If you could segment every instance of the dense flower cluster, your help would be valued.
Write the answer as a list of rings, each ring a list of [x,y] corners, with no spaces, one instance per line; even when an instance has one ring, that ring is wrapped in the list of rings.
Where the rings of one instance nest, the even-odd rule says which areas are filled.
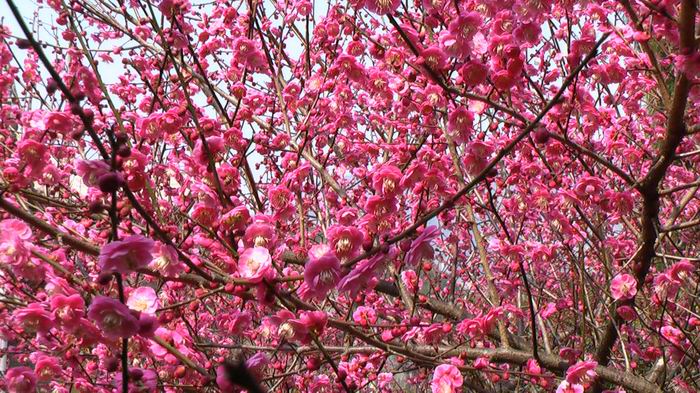
[[[245,1],[241,0],[51,0],[32,2],[8,0],[0,16],[0,183],[0,392],[228,392],[249,391],[362,392],[426,391],[619,392],[700,391],[699,213],[700,145],[700,15],[697,0],[460,0]]]

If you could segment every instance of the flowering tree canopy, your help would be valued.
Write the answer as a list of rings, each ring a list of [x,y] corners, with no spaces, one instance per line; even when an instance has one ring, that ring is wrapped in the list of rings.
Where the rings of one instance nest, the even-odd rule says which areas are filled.
[[[10,392],[387,392],[420,391],[695,392],[700,390],[700,195],[700,20],[697,0],[346,0],[5,0],[0,25],[0,390]]]

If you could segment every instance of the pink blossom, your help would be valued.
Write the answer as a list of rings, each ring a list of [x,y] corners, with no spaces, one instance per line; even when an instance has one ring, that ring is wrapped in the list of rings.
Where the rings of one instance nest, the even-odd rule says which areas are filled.
[[[465,142],[470,135],[469,135],[473,127],[474,115],[465,108],[460,106],[452,110],[449,115],[448,126],[448,131],[453,135],[457,137],[456,140],[459,142]]]
[[[52,297],[50,302],[52,311],[56,321],[71,330],[75,329],[79,324],[81,318],[83,317],[84,313],[85,304],[81,296],[77,294],[66,296],[58,294]]]
[[[326,313],[322,311],[303,311],[299,314],[299,318],[287,320],[293,330],[292,340],[299,341],[304,344],[307,344],[312,341],[312,336],[319,336],[323,331],[327,323],[328,318]]]
[[[62,372],[62,368],[57,357],[42,355],[35,363],[34,373],[40,381],[49,381],[56,378],[60,376]]]
[[[616,310],[618,315],[624,320],[628,322],[632,321],[637,318],[637,314],[633,307],[626,305],[621,305],[623,306],[619,306]]]
[[[400,0],[365,0],[365,7],[370,11],[381,15],[393,13],[398,7],[400,3]]]
[[[88,186],[93,187],[97,187],[99,178],[106,174],[110,172],[110,166],[105,161],[99,160],[95,160],[89,161],[81,160],[76,163],[76,171],[78,175],[82,177],[83,182]]]
[[[246,247],[264,247],[270,249],[274,249],[277,237],[275,231],[275,227],[271,222],[271,218],[267,216],[257,215],[255,218],[253,223],[247,227],[243,238],[243,242]]]
[[[449,364],[443,364],[436,367],[434,371],[431,383],[431,388],[433,393],[455,393],[463,385],[463,376],[456,366]]]
[[[377,315],[374,309],[369,307],[363,306],[359,306],[353,313],[353,320],[357,323],[363,326],[367,326],[367,325],[376,323],[377,319]]]
[[[160,272],[166,276],[171,277],[176,277],[184,268],[184,264],[179,259],[177,252],[174,247],[160,242],[155,242],[154,245],[152,254],[153,258],[148,266],[156,271]]]
[[[54,326],[54,321],[52,315],[46,310],[42,304],[38,303],[32,303],[23,308],[18,308],[13,313],[13,319],[22,327],[25,332],[32,333],[39,333],[43,334],[48,333],[50,329]]]
[[[68,113],[64,112],[48,112],[43,116],[44,129],[54,131],[64,135],[68,135],[75,131],[77,127],[72,115]]]
[[[134,235],[128,237],[121,241],[114,241],[104,246],[101,251],[99,257],[99,263],[102,270],[108,272],[116,272],[124,274],[146,267],[153,259],[152,253],[155,243],[151,240],[140,235]]]
[[[16,367],[8,369],[5,374],[4,379],[8,393],[32,393],[36,391],[37,377],[32,369],[23,366],[21,367]]]
[[[154,289],[150,287],[139,287],[130,293],[127,300],[126,305],[133,310],[154,315],[159,305],[159,299]]]
[[[683,282],[687,278],[689,277],[689,273],[695,272],[695,266],[686,259],[684,259],[674,264],[673,264],[669,270],[669,274],[671,278],[679,282]]]
[[[129,367],[129,393],[149,393],[156,392],[158,387],[158,376],[153,370],[143,369],[135,367]],[[122,373],[120,372],[115,374],[114,386],[121,390],[122,382]]]
[[[362,244],[363,238],[362,232],[354,226],[333,225],[328,228],[327,235],[329,243],[337,256],[341,259],[347,259],[355,256]]]
[[[257,247],[248,248],[240,255],[238,263],[238,271],[241,277],[257,283],[261,282],[265,278],[273,274],[274,274],[272,266],[272,258],[267,248],[255,246]]]
[[[573,365],[568,368],[566,374],[566,381],[572,384],[580,384],[585,385],[591,382],[596,378],[597,374],[595,370],[599,363],[590,360],[588,361],[580,361]]]
[[[399,183],[402,177],[400,169],[392,165],[384,165],[377,169],[372,178],[372,184],[375,191],[380,195],[387,197],[392,197],[400,192]]]
[[[27,224],[20,220],[16,219],[7,219],[0,221],[0,240],[12,238],[17,238],[25,241],[30,239],[32,235],[32,230]]]
[[[325,296],[328,291],[333,288],[340,278],[340,264],[337,257],[333,253],[330,247],[325,245],[316,245],[311,248],[309,252],[309,259],[304,268],[304,282],[309,290],[309,294],[318,298]]]
[[[137,334],[139,327],[138,319],[134,316],[127,306],[112,298],[101,296],[96,296],[89,307],[87,315],[99,328],[106,337],[111,338],[127,338]]]
[[[231,230],[242,231],[250,220],[250,214],[248,210],[243,204],[234,208],[221,216],[220,221],[224,228]]]
[[[236,390],[236,386],[230,381],[227,375],[226,367],[223,365],[219,365],[216,370],[216,383],[222,392],[232,392]]]
[[[624,300],[633,298],[637,292],[637,283],[633,276],[629,274],[622,274],[617,276],[611,281],[610,288],[612,295],[615,300]]]
[[[429,226],[423,230],[421,234],[412,242],[410,248],[406,253],[405,259],[407,264],[414,265],[424,259],[429,259],[433,257],[434,251],[430,243],[439,236],[440,232],[436,226]]]
[[[571,383],[567,380],[563,380],[557,388],[556,393],[583,393],[585,388],[581,385],[576,383]]]

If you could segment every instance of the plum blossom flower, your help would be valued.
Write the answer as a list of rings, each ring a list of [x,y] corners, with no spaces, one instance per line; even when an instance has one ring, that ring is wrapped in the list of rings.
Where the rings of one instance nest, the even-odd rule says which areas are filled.
[[[93,300],[88,310],[88,318],[95,322],[98,327],[107,338],[127,338],[136,334],[139,329],[139,321],[132,313],[127,306],[114,299],[103,296],[96,296]]]
[[[89,161],[81,160],[77,162],[75,169],[77,173],[82,179],[85,184],[90,187],[97,187],[99,178],[110,172],[110,168],[109,164],[102,160],[93,160]]]
[[[392,197],[400,192],[399,183],[402,177],[401,169],[393,165],[383,165],[373,174],[372,183],[374,190],[380,195],[387,197]]]
[[[245,250],[240,256],[238,263],[238,271],[241,276],[253,282],[257,283],[261,282],[264,278],[268,277],[273,273],[271,256],[267,248],[261,247],[253,247]]]
[[[624,320],[628,322],[633,320],[637,318],[637,314],[633,307],[626,305],[622,305],[624,306],[619,306],[616,310],[618,315]]]
[[[59,294],[51,298],[50,304],[55,320],[67,328],[72,330],[79,326],[80,321],[84,314],[84,310],[85,304],[81,296],[77,294],[66,296]]]
[[[243,242],[246,247],[264,247],[271,249],[275,247],[277,237],[275,233],[275,228],[270,217],[263,215],[256,215],[252,224],[247,227],[243,238]]]
[[[566,381],[572,384],[578,384],[585,385],[590,383],[596,378],[597,374],[595,370],[599,363],[589,360],[587,361],[580,361],[573,365],[568,368],[566,374]]]
[[[38,379],[42,381],[48,381],[55,377],[60,375],[62,371],[62,368],[59,364],[59,360],[55,357],[42,354],[35,362],[34,372]]]
[[[669,274],[672,279],[679,282],[683,282],[687,278],[689,274],[695,270],[695,266],[686,259],[684,259],[672,265],[672,266],[669,270]]]
[[[563,380],[557,388],[556,393],[582,393],[584,392],[584,388],[582,385],[574,383],[573,384],[566,380]]]
[[[472,130],[474,119],[474,115],[465,108],[460,106],[451,111],[448,118],[448,131],[456,137],[457,142],[465,142],[468,137],[471,130]]]
[[[222,365],[218,366],[216,370],[216,383],[222,392],[232,392],[236,390],[236,386],[230,381],[227,375],[226,367],[222,364]]]
[[[234,59],[254,71],[256,71],[264,69],[266,65],[266,61],[264,55],[260,50],[256,41],[244,37],[240,37],[233,43],[234,51]]]
[[[398,253],[395,247],[391,247],[389,251],[386,255],[380,253],[368,259],[360,261],[354,268],[354,269],[344,276],[338,284],[338,290],[342,292],[347,291],[354,294],[362,287],[375,277],[377,270],[385,264],[386,260],[395,258],[397,253]]]
[[[39,303],[30,303],[27,307],[18,309],[13,312],[13,319],[23,328],[25,332],[34,333],[39,333],[43,334],[48,332],[53,327],[54,323],[52,315]]]
[[[76,124],[72,115],[68,113],[64,112],[46,112],[43,117],[43,125],[45,130],[49,130],[57,132],[64,135],[68,135],[76,129]]]
[[[158,378],[157,374],[153,370],[143,369],[135,367],[131,367],[129,370],[129,393],[149,393],[157,391]],[[120,372],[115,375],[114,385],[120,389],[122,385],[122,373]]]
[[[263,352],[258,352],[250,357],[245,361],[245,365],[249,371],[258,377],[262,375],[263,369],[270,361],[267,355]]]
[[[327,235],[328,241],[338,258],[343,259],[349,259],[356,255],[362,245],[363,237],[363,233],[355,226],[333,225],[328,228]]]
[[[140,235],[134,235],[128,237],[121,241],[115,241],[108,244],[102,248],[99,257],[99,264],[102,270],[106,272],[115,272],[125,274],[138,269],[146,267],[153,259],[152,253],[155,243],[151,240]]]
[[[363,326],[367,326],[367,325],[376,323],[377,319],[377,315],[375,310],[373,308],[364,306],[359,306],[353,313],[353,320],[357,323]]]
[[[130,293],[126,303],[130,309],[144,313],[154,314],[159,306],[159,302],[158,297],[154,289],[150,287],[139,287]]]
[[[615,300],[624,300],[633,298],[637,292],[637,283],[634,277],[629,274],[622,274],[615,277],[611,282],[610,287],[612,295]]]
[[[454,393],[463,385],[463,376],[456,366],[449,364],[443,364],[435,367],[431,384],[432,393]]]
[[[242,231],[250,220],[250,214],[246,206],[240,205],[227,212],[220,217],[220,224],[222,224],[224,229]]]
[[[309,294],[313,297],[324,297],[328,291],[333,288],[340,278],[340,264],[338,259],[333,253],[330,247],[325,245],[316,245],[311,248],[309,252],[309,259],[304,268],[304,282],[308,288]]]
[[[153,269],[160,272],[165,275],[171,277],[177,276],[184,268],[183,263],[179,260],[177,252],[175,248],[169,245],[159,242],[155,242],[152,254],[153,258],[148,266]]]
[[[390,14],[396,10],[400,4],[400,0],[366,0],[365,3],[365,7],[370,11],[380,15]]]
[[[312,335],[318,336],[322,333],[327,323],[328,318],[326,313],[322,311],[303,311],[299,314],[299,318],[287,320],[293,330],[292,340],[299,341],[303,344],[308,344],[312,339]]]
[[[426,258],[432,258],[434,251],[432,246],[430,245],[431,241],[438,237],[440,232],[436,226],[429,226],[423,230],[423,231],[411,244],[410,248],[406,253],[405,259],[407,264],[414,265],[422,260]]]
[[[4,379],[8,393],[32,393],[36,391],[37,378],[33,370],[28,367],[21,366],[23,367],[15,367],[6,371]]]

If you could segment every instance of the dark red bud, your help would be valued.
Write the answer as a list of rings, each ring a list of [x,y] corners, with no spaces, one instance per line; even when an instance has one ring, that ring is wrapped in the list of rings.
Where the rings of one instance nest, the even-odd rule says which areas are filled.
[[[113,277],[113,273],[109,272],[103,272],[98,275],[97,280],[98,284],[105,286],[109,284],[111,281]]]
[[[118,190],[122,182],[120,177],[118,173],[114,172],[109,172],[99,177],[98,181],[98,185],[100,190],[105,193],[109,193],[114,192]]]
[[[23,49],[28,49],[31,47],[31,43],[29,40],[20,38],[16,40],[16,44],[18,48]]]

